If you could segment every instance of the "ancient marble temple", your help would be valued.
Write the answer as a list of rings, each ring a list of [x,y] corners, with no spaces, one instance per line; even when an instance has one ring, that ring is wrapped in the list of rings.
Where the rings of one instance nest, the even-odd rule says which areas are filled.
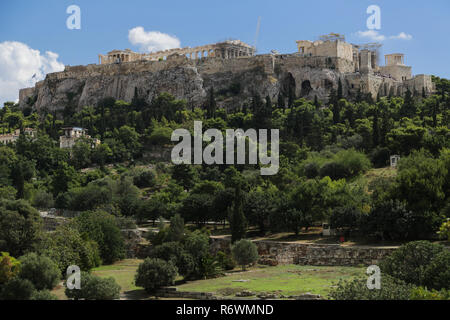
[[[107,64],[138,61],[145,60],[151,61],[166,60],[168,56],[176,54],[179,55],[183,55],[190,59],[199,59],[205,57],[217,57],[227,59],[254,56],[255,54],[255,48],[239,40],[228,40],[223,42],[195,47],[194,48],[188,47],[171,49],[157,52],[147,53],[136,53],[129,49],[123,50],[114,50],[105,55],[99,54],[99,64]]]

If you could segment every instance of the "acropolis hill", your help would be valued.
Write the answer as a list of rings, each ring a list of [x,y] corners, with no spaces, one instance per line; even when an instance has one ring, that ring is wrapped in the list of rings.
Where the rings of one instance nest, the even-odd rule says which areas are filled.
[[[255,93],[276,99],[280,93],[287,97],[289,90],[294,91],[296,96],[312,99],[316,96],[323,101],[327,101],[330,91],[337,88],[341,78],[344,96],[349,99],[355,98],[359,90],[363,93],[369,93],[373,96],[402,95],[408,90],[429,93],[435,91],[429,74],[412,76],[411,67],[405,65],[404,54],[390,54],[385,56],[385,66],[378,66],[378,44],[371,44],[358,46],[346,42],[343,36],[336,34],[329,34],[314,42],[305,40],[297,41],[298,52],[290,54],[280,54],[276,53],[256,55],[253,47],[238,40],[229,41],[192,48],[181,48],[146,54],[136,53],[128,49],[123,51],[115,50],[105,55],[99,55],[99,65],[66,66],[64,71],[50,74],[34,87],[20,90],[20,103],[22,107],[31,106],[37,110],[44,108],[51,110],[62,110],[69,102],[78,107],[97,104],[100,99],[110,96],[130,103],[135,94],[149,102],[161,92],[168,92],[178,98],[187,100],[190,106],[202,106],[206,100],[208,90],[213,87],[218,96],[217,101],[218,106],[229,108],[239,107],[248,102]]]

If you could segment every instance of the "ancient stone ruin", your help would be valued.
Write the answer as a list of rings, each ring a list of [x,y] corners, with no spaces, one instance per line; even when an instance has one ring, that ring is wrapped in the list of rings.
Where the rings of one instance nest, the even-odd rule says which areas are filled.
[[[106,64],[139,61],[155,61],[166,60],[171,55],[183,55],[190,59],[200,59],[206,57],[216,57],[226,59],[253,56],[255,52],[255,48],[239,40],[228,40],[223,42],[190,48],[190,47],[172,49],[150,53],[138,53],[134,52],[129,49],[123,50],[114,50],[105,55],[99,54],[99,64]]]
[[[280,54],[273,50],[271,54],[256,55],[253,47],[238,40],[227,41],[199,47],[174,49],[151,53],[135,53],[130,50],[112,51],[106,55],[100,55],[99,64],[83,66],[66,66],[64,71],[46,75],[46,80],[36,83],[35,87],[20,90],[20,107],[32,107],[38,111],[43,108],[50,110],[62,110],[69,102],[79,108],[90,105],[95,106],[102,98],[109,97],[130,102],[137,96],[149,103],[160,93],[167,92],[179,99],[185,99],[190,107],[203,107],[207,99],[207,93],[212,87],[217,94],[217,106],[225,108],[239,108],[246,104],[250,104],[255,93],[263,97],[269,96],[275,102],[279,95],[286,97],[293,92],[297,98],[302,97],[309,99],[316,97],[325,103],[328,99],[331,91],[337,89],[340,79],[343,97],[352,100],[359,94],[369,94],[375,97],[404,95],[406,91],[429,94],[436,91],[429,75],[420,75],[412,76],[411,67],[405,65],[404,54],[390,54],[385,57],[386,66],[378,66],[380,44],[355,45],[345,42],[345,38],[337,33],[320,37],[318,41],[297,40],[298,52],[287,54]]]

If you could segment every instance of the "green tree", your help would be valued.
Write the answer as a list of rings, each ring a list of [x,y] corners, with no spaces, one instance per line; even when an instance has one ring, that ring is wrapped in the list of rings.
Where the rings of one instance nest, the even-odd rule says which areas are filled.
[[[209,98],[208,97],[207,108],[207,117],[210,118],[214,118],[215,116],[217,106],[215,98],[214,89],[215,88],[211,87],[208,94]]]
[[[58,266],[60,274],[64,275],[68,267],[72,265],[78,265],[82,271],[88,271],[95,267],[98,267],[101,263],[100,253],[98,245],[95,241],[87,239],[85,240],[78,230],[68,225],[60,225],[55,231],[50,234],[46,234],[41,245],[37,246],[37,251],[42,254],[47,256],[53,260]]]
[[[13,184],[17,191],[17,196],[16,194],[17,199],[23,199],[25,195],[25,182],[30,180],[34,175],[34,163],[22,157],[19,157],[18,161],[13,165],[11,173],[12,175],[12,180]]]
[[[330,224],[332,228],[343,229],[349,232],[353,231],[360,227],[363,217],[362,212],[357,208],[353,206],[345,206],[343,207],[339,207],[333,208],[332,213],[330,217]]]
[[[241,240],[246,235],[247,223],[244,213],[243,209],[244,199],[244,195],[239,184],[235,188],[233,206],[231,214],[230,224],[232,237],[232,243]]]
[[[132,179],[130,177],[122,176],[117,182],[114,189],[114,201],[122,214],[126,216],[130,216],[134,215],[136,210],[138,206],[140,191],[133,183]]]
[[[448,173],[445,164],[439,159],[434,159],[427,155],[423,150],[419,152],[415,152],[408,157],[402,158],[399,163],[395,187],[393,191],[395,198],[406,201],[409,208],[416,212],[424,212],[429,211],[438,212],[443,206],[445,198],[445,188],[446,178]]]
[[[69,165],[65,162],[59,162],[58,167],[54,173],[52,179],[53,194],[56,196],[61,193],[67,192],[71,188],[75,187],[79,185],[79,178],[78,174],[75,169],[75,168]]]
[[[72,157],[71,161],[73,164],[75,168],[80,169],[88,167],[91,163],[92,146],[92,142],[86,138],[82,138],[77,140],[75,144],[72,149]]]
[[[179,242],[166,242],[154,247],[150,254],[150,258],[161,259],[167,261],[172,261],[175,266],[177,267],[178,273],[187,279],[191,278],[195,278],[196,264],[192,255],[185,250],[183,245]]]
[[[0,300],[30,300],[30,299],[35,291],[33,284],[29,280],[16,277],[10,280],[1,288],[0,293]]]
[[[37,210],[33,208],[26,202],[22,200],[13,201],[7,200],[0,200],[0,251],[8,251],[13,256],[20,256],[39,242],[40,236],[42,229],[42,220]]]
[[[450,257],[448,253],[440,255],[447,250],[441,245],[431,243],[427,241],[416,241],[407,243],[396,250],[389,256],[384,259],[380,265],[382,271],[396,278],[415,285],[424,286],[435,289],[449,288],[450,273],[448,271],[448,264]]]
[[[43,289],[51,290],[55,287],[59,280],[61,275],[60,271],[56,263],[49,258],[45,256],[39,255],[33,252],[31,252],[19,258],[21,263],[21,267],[19,275],[20,278],[28,280],[32,282],[34,286],[37,290],[45,290]]]
[[[114,216],[104,211],[86,211],[76,218],[74,222],[76,227],[81,234],[86,234],[88,238],[98,243],[101,258],[106,263],[112,263],[125,257],[125,245],[123,237]]]
[[[258,251],[256,245],[252,242],[248,240],[243,239],[238,241],[233,245],[231,250],[234,258],[236,260],[237,264],[241,266],[244,271],[246,266],[250,264],[255,263],[259,258]]]
[[[198,230],[190,233],[185,237],[183,244],[186,251],[188,253],[193,257],[194,265],[194,269],[190,275],[191,278],[195,278],[197,279],[205,277],[205,272],[203,263],[205,259],[209,256],[209,235]]]
[[[177,214],[170,219],[170,224],[168,232],[168,241],[182,241],[184,237],[185,233],[184,222],[183,218],[178,214]]]
[[[156,259],[146,258],[143,263],[139,265],[135,278],[135,282],[136,286],[143,287],[149,294],[160,288],[164,286],[172,285],[174,281],[177,274],[177,269],[172,261],[165,261],[160,259]]]
[[[197,173],[195,169],[190,165],[185,164],[181,164],[179,165],[175,165],[172,170],[172,178],[176,180],[178,184],[179,184],[185,188],[185,189],[190,190],[195,184],[195,182],[197,178]]]

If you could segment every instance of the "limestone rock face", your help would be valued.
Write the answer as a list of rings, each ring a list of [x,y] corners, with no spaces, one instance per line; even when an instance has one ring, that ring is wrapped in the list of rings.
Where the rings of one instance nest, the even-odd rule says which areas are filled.
[[[190,60],[183,56],[175,56],[163,61],[141,61],[107,65],[67,66],[63,72],[48,74],[45,80],[38,83],[34,89],[23,89],[20,93],[20,103],[22,107],[31,106],[38,111],[45,108],[50,111],[61,110],[67,105],[71,105],[79,109],[84,106],[94,106],[103,98],[108,97],[131,102],[135,94],[150,103],[154,97],[163,92],[167,92],[179,99],[186,99],[190,107],[201,107],[206,102],[209,88],[213,87],[216,94],[217,106],[228,108],[239,108],[248,103],[255,92],[263,98],[268,96],[275,102],[280,93],[287,98],[289,92],[295,92],[296,97],[303,97],[313,99],[316,94],[321,101],[326,101],[332,88],[337,89],[339,78],[342,82],[344,96],[356,95],[358,88],[376,94],[381,87],[385,90],[397,85],[393,79],[379,79],[370,85],[366,84],[368,78],[353,72],[353,66],[349,61],[338,58],[314,57],[291,55],[264,55],[231,59],[209,58]]]

